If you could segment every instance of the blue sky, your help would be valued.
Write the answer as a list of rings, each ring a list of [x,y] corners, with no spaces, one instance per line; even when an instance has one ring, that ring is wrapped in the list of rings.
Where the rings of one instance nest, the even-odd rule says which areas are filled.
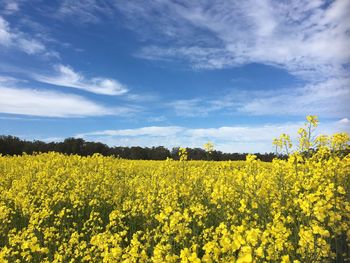
[[[350,69],[350,15],[350,0],[324,1],[273,1],[269,0],[253,1],[122,1],[74,0],[50,1],[0,0],[0,134],[9,134],[32,140],[58,141],[68,137],[80,137],[92,141],[100,141],[111,145],[134,146],[153,146],[162,145],[170,148],[176,146],[200,147],[210,139],[217,149],[227,152],[270,152],[272,139],[283,132],[294,134],[303,123],[306,115],[318,115],[321,122],[318,132],[330,134],[339,131],[350,132]]]

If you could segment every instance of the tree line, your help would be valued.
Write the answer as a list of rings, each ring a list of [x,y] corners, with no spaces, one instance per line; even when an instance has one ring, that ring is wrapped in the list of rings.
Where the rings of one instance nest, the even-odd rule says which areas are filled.
[[[162,146],[154,147],[123,147],[119,146],[111,147],[100,142],[89,142],[79,138],[68,138],[61,142],[45,142],[38,140],[31,141],[23,140],[14,136],[4,136],[0,136],[0,154],[5,155],[21,155],[24,153],[29,154],[50,152],[52,151],[67,154],[75,154],[83,156],[88,156],[97,153],[106,156],[113,156],[125,159],[138,160],[163,160],[170,158],[178,160],[179,147],[168,149]],[[239,160],[245,160],[247,153],[225,153],[214,149],[209,155],[204,149],[198,148],[186,148],[189,160],[208,160],[208,159],[216,161]],[[256,153],[257,157],[263,161],[270,162],[277,156],[273,153]]]

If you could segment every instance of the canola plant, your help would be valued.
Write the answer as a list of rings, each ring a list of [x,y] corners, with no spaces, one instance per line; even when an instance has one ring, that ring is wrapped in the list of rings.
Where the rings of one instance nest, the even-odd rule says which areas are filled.
[[[350,155],[342,155],[339,151],[348,146],[348,135],[339,133],[330,138],[324,136],[318,140],[319,146],[310,156],[304,152],[292,152],[287,160],[276,159],[271,163],[263,163],[250,154],[244,162],[187,161],[186,150],[180,150],[180,161],[133,161],[95,155],[89,157],[71,156],[55,153],[15,156],[0,156],[0,262],[307,262],[345,262],[350,260]],[[309,150],[312,146],[307,134],[300,130],[301,146]],[[283,149],[290,146],[288,137],[283,136],[274,142],[277,148]]]

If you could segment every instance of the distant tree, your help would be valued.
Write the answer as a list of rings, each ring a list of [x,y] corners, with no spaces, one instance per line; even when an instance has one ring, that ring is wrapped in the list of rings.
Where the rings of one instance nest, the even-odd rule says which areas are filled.
[[[188,159],[191,160],[204,160],[205,158],[205,151],[203,149],[199,148],[187,148]]]
[[[0,135],[0,154],[5,155],[19,155],[23,153],[31,154],[36,153],[41,153],[53,151],[68,154],[77,154],[83,156],[88,156],[97,153],[107,156],[113,156],[126,159],[143,160],[164,160],[171,157],[174,160],[179,160],[179,147],[175,147],[170,150],[162,146],[147,148],[149,147],[110,147],[105,144],[98,142],[87,142],[81,138],[68,138],[61,142],[56,142],[30,141],[22,140],[17,137]],[[225,153],[215,150],[210,147],[211,151],[210,158],[215,161],[238,160],[245,160],[247,153]],[[207,152],[203,149],[199,148],[186,148],[187,158],[189,160],[208,160]],[[262,154],[258,153],[257,155],[260,160],[270,162],[276,156],[272,153],[268,153]],[[343,149],[341,143],[338,147],[344,154],[350,150],[348,149]],[[285,156],[280,156],[281,158],[285,158]],[[341,141],[340,139],[336,141]]]
[[[61,150],[63,153],[70,154],[74,154],[83,155],[83,149],[85,145],[85,141],[83,139],[79,138],[66,138],[61,145]]]
[[[136,147],[131,147],[130,150],[130,154],[129,158],[135,160],[146,160],[147,158],[147,149],[146,149],[138,146]]]
[[[171,158],[174,160],[179,160],[179,154],[178,156],[179,148],[181,147],[173,147],[171,151]]]
[[[98,153],[104,155],[113,155],[112,150],[111,148],[110,148],[105,144],[98,142],[85,142],[82,149],[83,153],[82,155],[87,156],[95,154],[93,153]]]
[[[4,155],[8,154],[11,155],[18,155],[23,153],[24,146],[24,142],[18,138],[13,136],[0,136],[0,153]]]
[[[170,151],[164,147],[163,146],[159,146],[157,147],[153,147],[149,150],[148,159],[155,160],[166,160],[166,159],[171,157]]]

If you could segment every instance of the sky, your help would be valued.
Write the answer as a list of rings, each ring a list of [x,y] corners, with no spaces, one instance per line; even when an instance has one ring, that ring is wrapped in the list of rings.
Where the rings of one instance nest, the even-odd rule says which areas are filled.
[[[280,0],[234,0],[165,1],[51,0],[0,0],[0,134],[17,136],[27,140],[60,141],[68,137],[82,138],[88,141],[98,141],[113,146],[130,146],[201,147],[208,141],[213,141],[215,149],[227,152],[273,152],[272,139],[287,132],[295,139],[297,129],[303,125],[306,115],[318,115],[320,123],[316,133],[331,134],[337,132],[350,132],[350,0],[324,1]]]

